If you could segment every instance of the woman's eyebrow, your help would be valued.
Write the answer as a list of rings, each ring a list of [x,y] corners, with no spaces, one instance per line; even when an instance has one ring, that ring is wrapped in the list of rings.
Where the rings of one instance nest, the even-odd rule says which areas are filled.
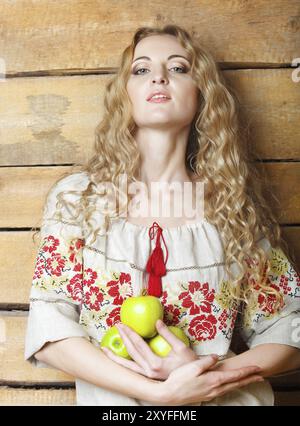
[[[169,60],[172,58],[176,57],[180,57],[186,59],[189,63],[189,60],[184,56],[176,54],[172,54],[174,55],[171,55],[166,59]],[[136,62],[138,60],[143,59],[150,60],[151,62],[151,58],[146,56],[143,56],[139,57],[135,59],[134,59],[132,63]]]

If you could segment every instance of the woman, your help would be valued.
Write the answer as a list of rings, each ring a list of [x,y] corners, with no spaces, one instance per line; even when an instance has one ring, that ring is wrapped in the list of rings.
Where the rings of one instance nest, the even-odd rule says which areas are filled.
[[[125,49],[118,72],[107,86],[104,115],[97,132],[95,154],[88,163],[57,182],[48,196],[41,230],[42,242],[39,249],[30,297],[30,308],[26,340],[25,359],[37,366],[51,365],[76,377],[77,405],[273,405],[274,399],[270,384],[262,378],[300,367],[299,343],[293,337],[293,325],[299,314],[299,276],[280,246],[280,228],[263,198],[255,171],[243,151],[234,101],[214,61],[182,27],[169,25],[162,28],[140,28],[135,32],[131,45]],[[120,307],[127,297],[149,294],[159,298],[164,307],[164,322],[157,325],[157,330],[173,347],[166,359],[156,356],[141,337],[130,328],[118,329],[132,360],[127,360],[99,347],[101,340],[109,327],[120,323]],[[149,190],[153,182],[158,182],[158,193],[174,208],[186,193],[191,201],[204,200],[191,221],[184,212],[180,217],[153,214],[151,208],[158,207],[157,193]],[[230,349],[233,328],[238,328],[249,347],[248,351],[236,356]],[[123,173],[130,184],[141,184],[143,190],[137,201],[129,190],[120,189],[119,178]],[[175,325],[183,329],[192,344],[188,348],[167,329],[166,325]],[[174,184],[188,184],[188,190],[182,189],[166,192]],[[143,215],[135,215],[137,203],[142,206]],[[155,261],[160,262],[160,273],[155,269]]]

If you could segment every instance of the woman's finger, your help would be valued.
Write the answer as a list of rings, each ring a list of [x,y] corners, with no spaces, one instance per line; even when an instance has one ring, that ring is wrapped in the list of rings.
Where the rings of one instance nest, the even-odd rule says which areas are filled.
[[[129,354],[144,370],[144,371],[148,371],[152,364],[156,355],[152,352],[150,348],[143,338],[136,333],[131,328],[126,326],[123,324],[118,323],[116,326],[124,343]]]
[[[168,326],[164,324],[162,320],[157,320],[156,325],[157,330],[160,335],[167,341],[175,352],[183,348],[187,347],[184,342],[177,337],[169,330]]]
[[[241,380],[248,377],[249,375],[258,374],[262,370],[257,366],[248,366],[242,368],[224,371],[216,372],[216,374],[220,375],[221,379],[221,383],[225,384],[226,383],[237,382],[235,381]]]
[[[141,367],[133,361],[126,359],[115,354],[108,348],[104,347],[101,347],[102,351],[111,359],[121,365],[139,373],[143,373],[143,371]]]

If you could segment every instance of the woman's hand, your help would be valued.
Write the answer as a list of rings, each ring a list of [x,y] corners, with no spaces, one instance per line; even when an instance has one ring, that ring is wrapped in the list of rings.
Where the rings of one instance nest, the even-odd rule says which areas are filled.
[[[101,348],[107,356],[114,361],[132,370],[152,379],[164,380],[168,378],[171,372],[185,364],[198,359],[197,354],[183,342],[174,335],[162,321],[158,320],[156,326],[158,333],[169,343],[172,348],[168,355],[164,357],[157,356],[151,349],[145,340],[133,330],[129,327],[120,323],[116,324],[117,328],[129,354],[133,360],[128,360],[115,354],[107,348]]]
[[[193,361],[177,369],[170,374],[168,379],[161,383],[161,394],[164,405],[178,406],[196,403],[200,403],[204,401],[208,401],[251,383],[263,381],[262,377],[258,375],[261,370],[258,366],[251,366],[225,371],[214,371],[213,367],[218,360],[217,355],[202,356],[198,361]]]

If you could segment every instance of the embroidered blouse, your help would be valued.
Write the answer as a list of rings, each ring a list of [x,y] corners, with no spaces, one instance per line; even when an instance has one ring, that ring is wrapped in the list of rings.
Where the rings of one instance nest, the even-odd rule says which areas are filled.
[[[155,240],[149,239],[149,227],[132,224],[122,217],[114,220],[106,238],[99,234],[94,244],[84,239],[81,226],[71,221],[65,208],[63,208],[63,221],[53,219],[58,193],[65,190],[84,190],[89,182],[88,177],[83,171],[64,178],[51,191],[46,202],[41,229],[41,240],[37,255],[30,293],[30,304],[25,343],[25,360],[38,367],[50,367],[34,358],[35,353],[41,349],[45,343],[57,341],[69,337],[80,336],[87,339],[100,350],[100,342],[107,329],[120,321],[120,307],[126,298],[144,294],[148,282],[149,274],[146,270],[147,261],[155,246]],[[217,353],[222,358],[235,355],[230,349],[233,331],[236,326],[249,348],[265,343],[280,343],[300,348],[300,343],[297,337],[297,328],[300,309],[300,277],[285,254],[279,248],[273,248],[265,237],[258,242],[268,254],[272,268],[268,278],[274,288],[279,289],[285,298],[280,312],[274,312],[274,300],[272,296],[266,298],[259,294],[249,305],[240,305],[231,300],[226,289],[227,278],[224,267],[224,257],[220,235],[215,226],[204,219],[190,224],[162,229],[164,240],[169,249],[165,275],[161,277],[162,292],[160,298],[164,308],[164,323],[182,328],[189,338],[193,350],[199,355]],[[274,405],[274,396],[270,384],[266,381],[249,385],[208,402],[190,405]],[[76,389],[77,405],[152,405],[146,401],[127,397],[76,378]],[[101,220],[101,215],[97,212],[94,220]],[[72,194],[70,199],[76,201],[78,195]],[[238,325],[237,316],[239,311],[241,320]]]

